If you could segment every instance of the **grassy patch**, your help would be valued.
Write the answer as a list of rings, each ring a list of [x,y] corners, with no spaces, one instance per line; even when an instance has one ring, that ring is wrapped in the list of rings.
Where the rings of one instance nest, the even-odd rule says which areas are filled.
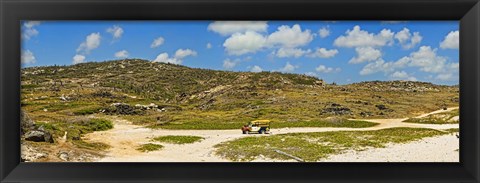
[[[455,124],[459,123],[459,120],[452,119],[456,116],[459,116],[459,111],[460,110],[456,109],[455,110],[444,112],[433,114],[430,115],[422,118],[410,118],[402,122],[414,123],[431,124]]]
[[[146,152],[155,151],[159,150],[163,148],[163,146],[158,144],[146,143],[148,144],[144,144],[137,148],[136,150],[143,152]]]
[[[447,133],[431,129],[409,128],[391,128],[387,129],[370,131],[348,131],[332,132],[304,133],[288,134],[254,137],[247,137],[223,143],[215,146],[217,148],[216,153],[233,161],[249,161],[253,160],[260,155],[274,159],[289,159],[289,157],[279,154],[274,151],[276,149],[301,158],[307,161],[317,161],[329,155],[339,153],[346,150],[363,150],[370,147],[379,148],[384,147],[388,143],[404,143],[429,137]]]
[[[299,127],[342,127],[355,128],[359,128],[372,127],[378,125],[378,123],[369,122],[365,121],[351,120],[343,119],[340,119],[336,120],[329,120],[309,121],[290,122],[286,122],[272,123],[272,128]]]
[[[92,106],[90,107],[84,108],[73,111],[73,114],[78,115],[86,115],[91,114],[98,113],[101,108],[102,110],[102,107],[96,106]]]
[[[177,144],[184,144],[198,142],[204,139],[204,138],[196,136],[176,136],[170,135],[168,136],[162,136],[154,138],[153,140],[160,142],[163,142]]]
[[[104,143],[95,142],[93,143],[86,142],[82,140],[75,140],[71,142],[77,146],[78,147],[93,150],[105,150],[109,148],[110,148],[110,146]]]
[[[378,123],[368,122],[367,121],[349,120],[345,119],[333,120],[323,119],[325,120],[300,121],[294,122],[275,122],[275,121],[271,123],[271,128],[301,127],[340,127],[357,128],[361,128],[372,127],[378,125]],[[206,121],[191,121],[189,122],[166,122],[168,123],[149,125],[150,128],[176,129],[185,129],[206,130],[210,130],[219,129],[217,130],[226,129],[239,129],[249,121],[242,122],[231,122],[217,123]]]
[[[452,133],[454,133],[459,132],[459,128],[451,128],[444,131],[446,131]]]
[[[37,122],[37,123],[34,124],[39,127],[43,126],[44,129],[48,131],[54,131],[59,129],[55,126],[55,124],[41,122]]]
[[[103,131],[114,128],[113,127],[113,123],[111,121],[104,119],[94,118],[90,120],[89,120],[86,125],[87,127],[88,128],[93,131]]]

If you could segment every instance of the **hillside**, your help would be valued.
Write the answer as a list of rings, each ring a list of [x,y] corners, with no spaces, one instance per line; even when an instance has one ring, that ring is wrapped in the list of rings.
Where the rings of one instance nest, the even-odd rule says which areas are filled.
[[[70,66],[55,66],[26,68],[22,70],[22,105],[30,112],[51,108],[55,108],[52,112],[69,115],[69,109],[83,109],[94,106],[98,108],[105,108],[115,103],[138,104],[144,105],[152,104],[159,106],[160,110],[168,110],[169,116],[164,113],[160,116],[175,121],[188,111],[194,115],[205,115],[198,118],[221,116],[228,116],[236,118],[271,118],[295,121],[306,120],[331,116],[345,116],[349,118],[364,117],[402,117],[436,109],[446,106],[458,106],[458,87],[436,85],[422,82],[392,81],[371,81],[339,86],[326,84],[321,80],[311,76],[273,72],[265,72],[257,73],[220,71],[190,68],[173,64],[155,63],[143,60],[124,60],[120,61],[97,62],[80,64]],[[48,101],[48,106],[42,105],[42,101]],[[68,107],[56,106],[61,104]]]
[[[114,91],[118,90],[124,93],[139,95],[146,98],[167,102],[171,100],[178,101],[184,99],[184,96],[190,96],[213,88],[218,86],[231,85],[238,89],[243,89],[248,86],[255,87],[263,87],[273,89],[287,87],[291,85],[307,85],[311,86],[322,81],[315,78],[303,75],[261,72],[263,73],[240,72],[232,72],[190,68],[178,65],[159,63],[155,63],[143,60],[124,60],[122,61],[95,62],[73,65],[75,66],[62,66],[40,67],[29,68],[22,70],[23,81],[30,86],[40,85],[46,87],[60,87],[56,84],[64,84],[70,87],[105,87]]]

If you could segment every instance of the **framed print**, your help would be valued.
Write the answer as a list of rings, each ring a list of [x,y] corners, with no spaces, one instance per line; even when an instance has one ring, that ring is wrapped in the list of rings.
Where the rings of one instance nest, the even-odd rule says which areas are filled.
[[[478,92],[479,6],[477,1],[357,1],[178,1],[40,1],[1,1],[1,8],[1,124],[1,182],[167,182],[171,181],[206,182],[310,182],[479,182],[478,131]]]

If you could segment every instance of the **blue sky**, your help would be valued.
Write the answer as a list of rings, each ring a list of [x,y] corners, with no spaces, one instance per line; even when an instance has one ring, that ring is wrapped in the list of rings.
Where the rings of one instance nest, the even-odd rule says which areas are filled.
[[[190,67],[237,71],[276,71],[312,75],[328,81],[343,84],[374,80],[413,80],[452,85],[459,83],[459,25],[457,21],[303,21],[238,21],[232,22],[216,21],[40,21],[24,21],[22,25],[22,67],[54,65],[69,65],[78,63],[133,58],[147,59],[156,62],[166,62],[184,65]]]

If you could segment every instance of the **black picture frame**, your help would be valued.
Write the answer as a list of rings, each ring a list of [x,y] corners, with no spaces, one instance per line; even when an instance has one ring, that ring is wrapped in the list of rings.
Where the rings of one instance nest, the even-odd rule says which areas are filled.
[[[480,5],[477,0],[288,0],[124,0],[0,0],[1,29],[0,93],[0,182],[479,182],[480,170],[479,116],[480,70],[479,64],[480,40]],[[20,95],[20,20],[460,20],[460,116],[462,120],[460,127],[460,163],[20,163],[20,134],[19,129]]]

